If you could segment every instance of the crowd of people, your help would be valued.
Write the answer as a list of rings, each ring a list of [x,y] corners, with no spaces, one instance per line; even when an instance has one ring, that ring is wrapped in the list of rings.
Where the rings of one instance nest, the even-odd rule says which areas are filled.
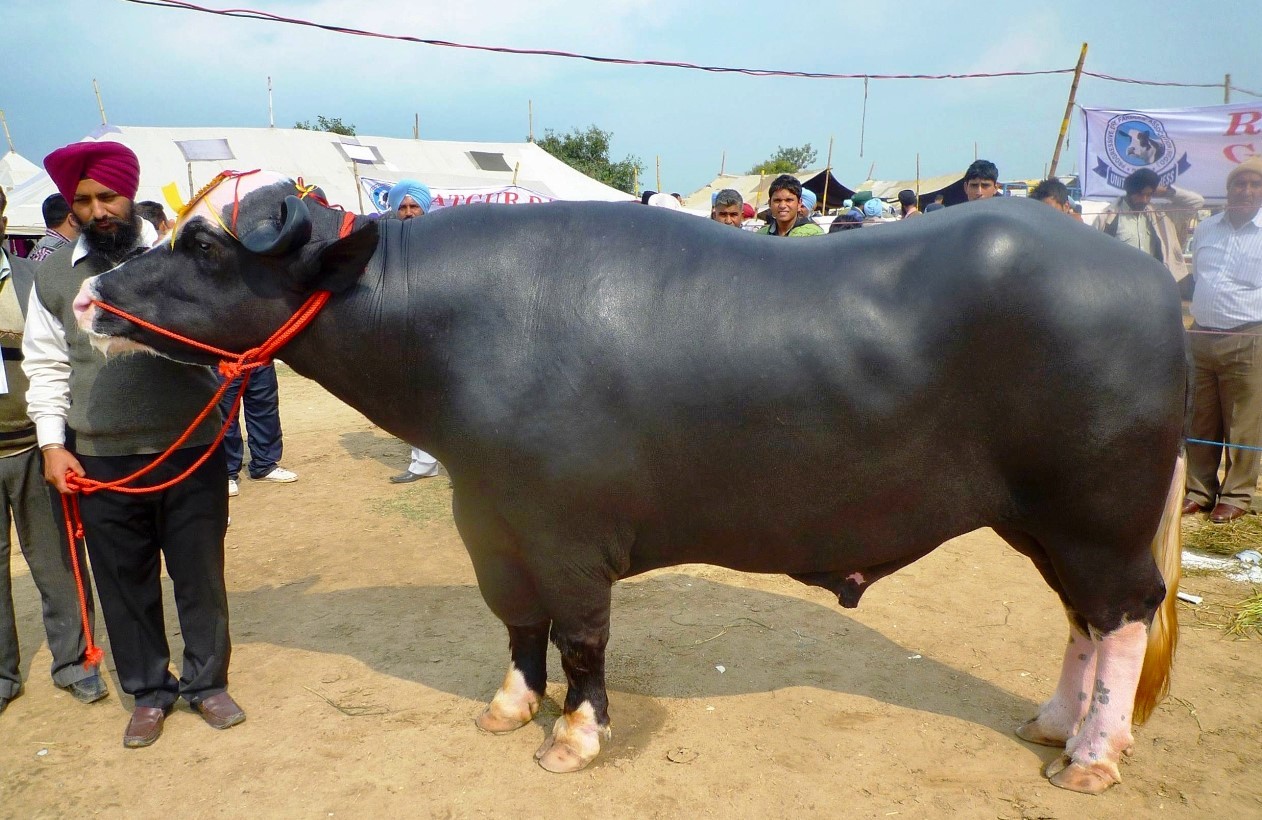
[[[241,386],[236,383],[172,458],[145,480],[154,485],[197,465],[186,480],[149,497],[105,492],[82,496],[79,508],[91,537],[71,554],[57,496],[74,492],[70,475],[108,481],[129,475],[167,448],[217,392],[220,377],[210,369],[150,356],[123,357],[106,363],[74,320],[73,303],[83,281],[160,242],[175,226],[158,202],[134,202],[141,172],[137,156],[118,142],[73,143],[49,154],[44,164],[58,191],[42,204],[47,231],[26,260],[0,253],[0,491],[3,495],[0,547],[0,713],[22,692],[19,649],[8,571],[10,515],[39,594],[52,662],[53,683],[84,704],[108,697],[106,681],[86,655],[95,617],[90,579],[86,578],[86,612],[81,613],[73,566],[91,563],[120,686],[135,702],[122,739],[127,747],[149,746],[161,735],[165,718],[181,698],[212,727],[225,730],[246,718],[227,690],[231,645],[224,573],[224,544],[230,497],[237,495],[244,452],[238,419],[233,419],[222,446],[214,445],[217,430]],[[1185,515],[1205,511],[1215,524],[1233,520],[1250,510],[1262,465],[1262,159],[1261,155],[1238,164],[1226,178],[1226,208],[1191,226],[1206,201],[1198,194],[1162,184],[1157,175],[1141,167],[1125,180],[1124,194],[1100,213],[1094,227],[1165,264],[1189,301],[1195,389]],[[756,233],[774,237],[811,237],[933,215],[944,207],[941,198],[924,204],[912,189],[898,192],[897,216],[881,199],[847,200],[826,229],[814,217],[822,203],[792,175],[777,176],[769,186],[767,215]],[[271,367],[256,371],[242,395],[251,480],[291,483],[299,477],[279,464],[283,449],[276,373]],[[424,183],[406,178],[389,189],[385,219],[412,220],[430,211],[432,194]],[[185,648],[179,677],[172,673],[159,576],[163,562],[171,579]],[[758,215],[739,192],[728,188],[713,194],[710,219],[744,229]],[[1002,194],[995,163],[979,159],[969,166],[962,181],[967,203]],[[1083,219],[1063,182],[1053,178],[1039,182],[1030,195],[1071,218]],[[400,485],[441,474],[437,458],[413,446],[408,467],[388,480]],[[646,192],[642,204],[679,210],[680,195]],[[3,233],[5,198],[0,189],[0,237]]]

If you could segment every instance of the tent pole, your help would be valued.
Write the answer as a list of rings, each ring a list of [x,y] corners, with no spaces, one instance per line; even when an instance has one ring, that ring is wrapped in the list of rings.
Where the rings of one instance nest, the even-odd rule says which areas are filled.
[[[274,118],[272,78],[268,75],[267,80],[268,100],[269,128],[274,128]]]
[[[15,152],[14,146],[6,121],[3,110],[0,110],[0,126],[2,126],[8,146],[10,152]]]
[[[359,207],[359,213],[364,214],[363,190],[358,170],[358,164],[353,160],[351,162],[358,199]]]
[[[534,143],[533,128],[533,100],[528,98],[528,142]]]
[[[106,114],[104,109],[99,86],[96,79],[94,77],[93,82],[94,90],[101,118],[102,126],[107,125],[107,121]]]
[[[189,190],[188,202],[191,202],[196,192],[193,184],[192,163],[193,162],[189,161],[186,163],[187,167]]]
[[[860,137],[859,156],[863,158],[864,150],[865,133],[866,125],[866,113],[868,97],[869,83],[869,79],[866,75],[864,78],[864,92],[861,119],[861,128]]]
[[[657,191],[661,193],[661,168],[660,155],[656,155],[656,177]]]
[[[512,186],[516,188],[517,184],[518,175],[520,168],[520,161],[515,163],[512,181]]]
[[[1083,42],[1080,54],[1075,70],[1069,96],[1052,159],[1050,164],[1048,177],[1054,176],[1059,160],[1075,102],[1077,89],[1078,89],[1089,44]]]
[[[826,164],[826,172],[821,205],[821,213],[827,213],[827,206],[829,182],[831,175],[831,160],[833,149],[834,137],[830,135],[830,139]]]
[[[419,140],[419,112],[415,112],[414,115],[413,140]]]
[[[917,200],[919,200],[920,194],[920,156],[918,152],[916,154],[916,161],[915,165],[916,169],[916,192]]]
[[[1230,104],[1231,76],[1229,73],[1225,74],[1223,86],[1224,90],[1224,104]]]
[[[725,148],[722,153],[721,160],[721,165],[719,175],[723,176],[725,172],[725,167],[726,153]]]

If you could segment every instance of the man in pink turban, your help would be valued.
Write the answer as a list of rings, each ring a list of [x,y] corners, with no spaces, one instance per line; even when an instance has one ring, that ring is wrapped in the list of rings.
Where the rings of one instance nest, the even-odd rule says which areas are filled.
[[[137,213],[132,205],[140,181],[137,155],[119,143],[103,141],[70,144],[45,157],[45,168],[70,205],[81,232],[77,242],[57,250],[41,263],[27,315],[23,341],[23,370],[31,383],[26,399],[44,461],[44,478],[60,493],[70,493],[66,473],[107,481],[122,478],[149,464],[176,439],[217,393],[218,381],[212,369],[141,354],[104,360],[77,325],[72,305],[84,281],[149,248],[157,234]],[[186,479],[159,493],[132,496],[105,490],[79,498],[88,550],[121,688],[136,699],[123,739],[126,747],[144,747],[159,739],[166,716],[181,697],[214,728],[225,730],[246,718],[226,690],[231,647],[224,573],[224,536],[227,523],[227,468],[222,448],[214,446],[221,416],[211,412],[180,448],[140,483],[154,486],[176,476],[206,458]],[[185,648],[179,678],[172,674],[159,571],[161,558],[171,579]]]

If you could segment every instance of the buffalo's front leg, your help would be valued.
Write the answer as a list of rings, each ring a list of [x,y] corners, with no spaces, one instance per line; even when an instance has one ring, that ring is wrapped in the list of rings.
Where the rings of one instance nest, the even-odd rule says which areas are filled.
[[[552,733],[538,749],[535,756],[541,766],[548,771],[560,773],[580,771],[599,755],[602,741],[608,741],[611,736],[605,680],[605,651],[609,635],[609,590],[606,586],[604,590],[604,604],[599,614],[587,619],[582,619],[570,629],[564,622],[553,621],[552,637],[560,652],[568,688],[562,716],[555,722]]]
[[[495,734],[503,734],[519,728],[530,722],[537,712],[546,688],[546,658],[549,620],[534,625],[518,627],[508,626],[511,662],[504,681],[491,702],[475,720],[479,728]]]

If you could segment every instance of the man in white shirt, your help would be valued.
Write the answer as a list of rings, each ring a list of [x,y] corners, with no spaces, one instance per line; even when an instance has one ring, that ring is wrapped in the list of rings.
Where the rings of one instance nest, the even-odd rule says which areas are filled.
[[[1262,212],[1262,156],[1256,156],[1234,167],[1227,177],[1227,210],[1199,223],[1192,242],[1195,287],[1191,310],[1194,320],[1191,335],[1195,380],[1191,438],[1256,448],[1262,446]],[[1188,452],[1188,489],[1183,514],[1210,509],[1210,521],[1221,524],[1244,515],[1250,508],[1262,465],[1262,454],[1256,450],[1191,443]],[[1226,476],[1219,482],[1218,470],[1225,451]]]

